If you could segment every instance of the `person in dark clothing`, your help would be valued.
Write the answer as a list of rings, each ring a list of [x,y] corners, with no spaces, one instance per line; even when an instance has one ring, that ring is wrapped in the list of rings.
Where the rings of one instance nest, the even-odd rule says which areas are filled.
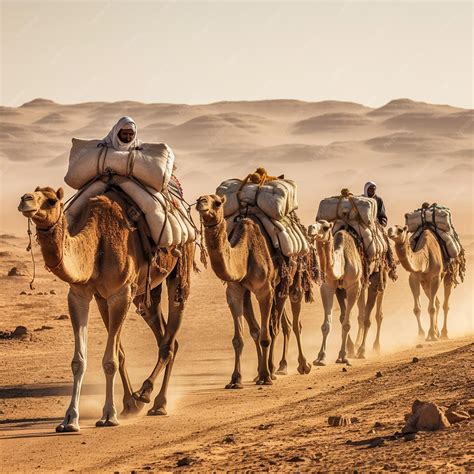
[[[380,196],[376,195],[376,183],[370,181],[365,184],[364,189],[364,196],[372,198],[376,200],[377,204],[377,220],[383,227],[387,227],[388,220],[383,200]]]

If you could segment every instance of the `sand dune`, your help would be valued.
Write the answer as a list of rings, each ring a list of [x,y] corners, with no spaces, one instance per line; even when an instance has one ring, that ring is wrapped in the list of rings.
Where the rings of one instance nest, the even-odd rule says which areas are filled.
[[[141,138],[150,141],[166,141],[175,151],[178,167],[189,201],[204,193],[213,192],[221,180],[246,174],[255,166],[265,166],[271,174],[284,174],[298,182],[302,217],[312,220],[317,202],[327,194],[333,195],[345,186],[360,192],[367,178],[378,181],[393,220],[401,222],[406,209],[418,204],[417,195],[430,193],[433,199],[454,208],[466,219],[458,225],[465,231],[472,231],[471,204],[465,197],[472,194],[472,146],[473,130],[472,111],[443,105],[428,104],[405,99],[394,100],[377,109],[354,103],[335,101],[306,102],[295,100],[275,100],[224,102],[197,105],[156,103],[147,104],[131,101],[60,104],[44,99],[36,99],[16,108],[0,108],[0,127],[2,179],[0,220],[3,228],[22,229],[24,224],[15,211],[19,196],[35,185],[62,186],[72,137],[103,138],[121,115],[131,115],[137,122]],[[446,182],[456,182],[456,194],[445,186]],[[399,187],[403,187],[404,195],[400,196]],[[67,196],[73,192],[66,187]]]

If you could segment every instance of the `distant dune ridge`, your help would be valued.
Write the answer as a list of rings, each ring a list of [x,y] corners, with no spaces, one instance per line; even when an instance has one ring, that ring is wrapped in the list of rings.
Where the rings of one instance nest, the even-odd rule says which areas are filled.
[[[472,110],[400,99],[393,100],[379,108],[371,108],[357,103],[337,101],[306,102],[295,100],[276,100],[223,102],[201,105],[171,104],[146,104],[130,101],[110,103],[98,102],[64,105],[45,99],[35,99],[17,108],[0,107],[0,128],[2,175],[1,201],[1,230],[24,228],[24,223],[15,211],[19,196],[37,185],[63,186],[71,137],[102,138],[121,115],[130,115],[136,120],[142,140],[167,142],[174,150],[177,157],[178,174],[182,179],[188,200],[193,201],[198,195],[213,192],[220,181],[229,177],[244,176],[254,166],[266,166],[271,174],[283,174],[299,183],[300,213],[307,222],[312,222],[318,201],[327,195],[337,194],[342,187],[348,187],[356,193],[361,193],[364,182],[370,179],[379,183],[380,193],[384,196],[392,223],[402,223],[404,212],[417,206],[424,201],[437,201],[452,207],[457,226],[462,232],[474,232],[471,217],[474,119]]]

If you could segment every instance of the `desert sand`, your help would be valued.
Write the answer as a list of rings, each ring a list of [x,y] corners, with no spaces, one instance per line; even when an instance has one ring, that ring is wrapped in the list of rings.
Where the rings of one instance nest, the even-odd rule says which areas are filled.
[[[473,421],[464,421],[440,432],[420,433],[414,441],[395,440],[373,449],[348,443],[392,434],[400,429],[415,399],[429,399],[445,405],[474,398],[472,268],[474,261],[474,234],[472,218],[472,143],[474,124],[470,110],[398,99],[376,109],[357,104],[331,101],[312,103],[295,101],[227,102],[206,105],[144,104],[131,102],[60,105],[40,98],[17,108],[1,108],[1,169],[0,259],[1,307],[0,330],[11,330],[22,324],[30,331],[24,339],[0,339],[0,471],[109,471],[194,469],[199,470],[363,470],[412,470],[469,471],[474,469]],[[399,267],[400,280],[389,284],[385,298],[380,357],[368,350],[368,360],[354,360],[345,373],[335,362],[341,333],[336,317],[331,332],[327,367],[313,368],[309,375],[298,375],[295,342],[291,339],[289,376],[279,377],[271,387],[257,387],[251,382],[257,371],[253,342],[247,334],[244,351],[244,390],[224,391],[233,367],[232,324],[222,284],[209,270],[195,275],[179,339],[180,347],[170,387],[169,416],[127,419],[117,428],[96,429],[104,397],[104,378],[100,362],[105,346],[105,328],[93,304],[89,326],[89,359],[81,403],[81,433],[60,435],[53,432],[70,400],[73,339],[69,321],[58,317],[67,313],[66,285],[42,268],[38,245],[34,247],[39,269],[34,291],[28,285],[32,268],[26,248],[26,221],[16,210],[20,196],[40,185],[63,186],[71,137],[104,137],[119,115],[131,115],[137,122],[141,139],[166,142],[176,151],[178,170],[188,201],[212,192],[222,179],[243,176],[257,166],[265,166],[271,174],[283,174],[299,183],[300,216],[306,225],[312,222],[320,199],[347,187],[358,193],[367,179],[376,180],[387,207],[390,224],[403,223],[403,214],[428,200],[449,206],[467,254],[467,280],[453,291],[449,321],[450,340],[433,342],[418,341],[406,271]],[[125,324],[123,340],[134,387],[138,387],[157,360],[153,335],[138,315],[131,311]],[[318,290],[315,303],[303,305],[303,348],[309,361],[315,359],[321,340],[322,309]],[[348,426],[330,427],[326,419],[334,414],[355,417],[360,421]],[[25,276],[7,277],[13,265],[25,271]],[[428,316],[423,298],[423,321],[426,329]],[[369,349],[374,337],[374,325],[369,335]]]

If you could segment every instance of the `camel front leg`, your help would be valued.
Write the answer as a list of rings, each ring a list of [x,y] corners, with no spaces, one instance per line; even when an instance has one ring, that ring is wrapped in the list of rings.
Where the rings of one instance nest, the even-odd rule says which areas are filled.
[[[365,305],[364,314],[364,320],[363,327],[362,340],[358,350],[357,359],[365,359],[366,345],[366,341],[367,337],[371,324],[371,314],[374,307],[376,303],[378,295],[380,272],[371,275],[367,292],[367,300]]]
[[[337,288],[335,293],[340,307],[340,315],[339,319],[341,324],[341,326],[345,318],[346,310],[346,294],[345,289]],[[349,332],[348,336],[347,345],[348,358],[355,358],[355,346],[353,342]]]
[[[355,346],[357,350],[361,347],[364,332],[365,312],[365,308],[366,300],[365,302],[366,290],[362,289],[357,303],[358,309],[358,331]]]
[[[307,360],[303,352],[301,337],[302,325],[300,317],[302,301],[302,295],[299,291],[296,295],[290,294],[290,301],[292,310],[293,320],[293,331],[295,335],[297,343],[298,351],[298,362],[299,364],[297,369],[300,374],[309,374],[311,370],[311,365],[307,363]]]
[[[326,361],[327,339],[330,332],[332,321],[332,311],[333,303],[335,292],[335,286],[325,283],[323,283],[320,290],[321,298],[323,303],[324,311],[324,321],[321,327],[322,335],[322,341],[321,348],[318,355],[316,360],[313,363],[313,365],[318,366],[326,366]]]
[[[121,414],[123,416],[130,416],[138,414],[140,412],[144,405],[133,397],[133,391],[126,365],[125,353],[121,343],[120,343],[118,352],[119,366],[119,372],[122,382],[124,392],[123,401],[123,410]],[[105,326],[108,332],[109,324],[109,317],[107,300],[96,294],[94,296]]]
[[[258,365],[257,370],[257,374],[260,372],[262,356],[262,353],[259,341],[260,331],[260,327],[254,313],[253,307],[251,299],[251,294],[249,290],[246,290],[244,295],[243,312],[245,318],[249,327],[250,334],[255,343],[257,356]],[[257,377],[254,381],[256,382],[258,379],[258,374]]]
[[[274,293],[272,288],[269,285],[255,293],[259,304],[261,315],[261,322],[260,343],[262,350],[262,362],[257,385],[271,385],[273,384],[270,371],[269,356],[270,355],[269,350],[271,344],[270,321]]]
[[[283,314],[287,317],[286,313],[285,304],[288,297],[281,297],[277,296],[273,305],[272,306],[271,321],[270,326],[271,336],[271,340],[268,359],[269,359],[269,368],[272,380],[276,380],[276,368],[274,364],[274,353],[275,345],[282,323]],[[258,377],[256,381],[260,379]],[[277,293],[278,295],[278,288]]]
[[[383,313],[382,308],[384,295],[384,291],[380,291],[377,296],[375,317],[377,326],[376,337],[373,346],[373,350],[378,354],[380,354],[380,338],[381,326],[383,319]]]
[[[282,357],[279,364],[279,367],[276,372],[277,375],[288,375],[288,355],[289,341],[291,333],[291,324],[287,312],[284,307],[281,316],[281,323],[283,336],[283,340]]]
[[[346,356],[347,352],[347,338],[350,331],[350,320],[351,312],[357,301],[359,297],[360,293],[360,286],[358,282],[346,290],[347,301],[347,305],[346,314],[343,322],[342,323],[342,336],[341,347],[338,358],[335,363],[344,363],[348,364],[349,362]]]
[[[100,420],[95,423],[97,427],[117,426],[119,423],[117,417],[117,413],[114,401],[114,382],[116,373],[119,367],[119,358],[120,336],[121,330],[133,298],[131,285],[126,285],[117,293],[107,298],[108,314],[109,314],[108,335],[106,347],[102,362],[106,380],[106,397],[102,416]]]
[[[87,363],[87,327],[90,303],[92,295],[82,293],[70,288],[68,295],[68,304],[71,321],[74,333],[74,338],[75,346],[73,359],[71,364],[72,372],[74,377],[73,390],[70,404],[66,412],[63,422],[56,427],[56,432],[76,432],[80,430],[79,421],[79,402],[82,383],[86,369]]]
[[[440,284],[440,278],[437,277],[432,279],[428,288],[428,293],[429,301],[428,310],[430,318],[430,327],[426,341],[434,341],[438,340],[436,314],[437,316],[436,304],[437,294]]]
[[[413,312],[416,318],[418,327],[418,338],[425,338],[425,332],[422,326],[421,319],[421,304],[420,300],[421,286],[419,278],[412,273],[410,273],[409,278],[409,285],[412,292],[413,297],[414,301],[414,305]]]
[[[441,339],[448,339],[448,330],[447,325],[448,313],[450,308],[449,305],[449,301],[452,290],[453,285],[452,280],[448,273],[444,278],[444,297],[443,308],[444,318],[443,327],[441,333]]]

